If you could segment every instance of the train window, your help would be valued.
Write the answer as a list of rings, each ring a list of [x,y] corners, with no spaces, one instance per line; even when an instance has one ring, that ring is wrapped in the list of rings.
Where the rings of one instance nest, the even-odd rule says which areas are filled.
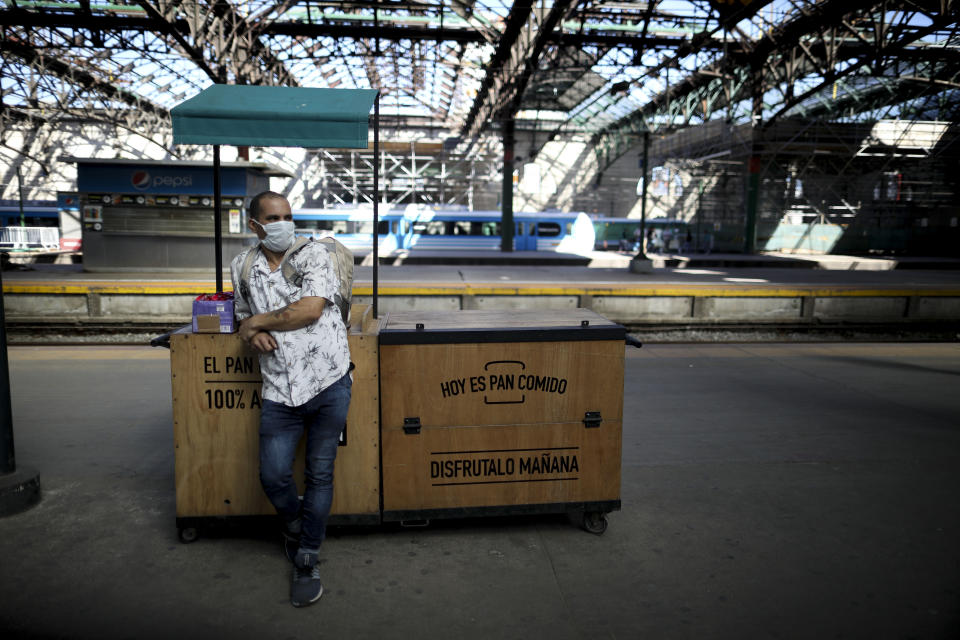
[[[533,236],[536,235],[536,224],[534,223],[530,223],[529,228],[529,235]]]
[[[337,224],[343,224],[338,221],[334,223],[334,229],[336,233],[341,233],[345,232],[366,235],[372,234],[373,229],[373,225],[372,221],[356,222],[347,223],[350,227],[344,227],[344,230],[337,229]],[[389,233],[390,221],[378,220],[378,235],[384,235]]]
[[[443,235],[445,232],[445,225],[443,221],[419,221],[413,223],[413,233],[424,235]]]
[[[485,222],[481,224],[481,235],[488,236],[500,236],[500,222]]]
[[[464,221],[457,221],[453,223],[452,235],[471,235],[471,226],[470,222]]]
[[[393,235],[398,233],[399,224],[397,221],[393,221],[391,227],[392,225],[392,231]]]
[[[524,235],[524,222],[523,224],[522,222],[517,224],[517,235],[520,236]]]
[[[566,223],[566,235],[571,235],[572,233],[572,223],[568,223],[570,222]]]
[[[555,222],[538,222],[537,227],[538,235],[542,237],[553,237],[561,235],[561,228],[559,224]]]
[[[330,231],[334,229],[334,225],[338,224],[342,225],[345,223],[337,221],[337,222],[326,220],[297,219],[295,221],[295,227],[299,229],[326,231]]]

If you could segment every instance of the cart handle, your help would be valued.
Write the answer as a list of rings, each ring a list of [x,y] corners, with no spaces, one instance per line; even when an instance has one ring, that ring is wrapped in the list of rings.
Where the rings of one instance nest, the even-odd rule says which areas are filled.
[[[150,347],[163,347],[169,349],[170,347],[170,340],[171,334],[177,330],[172,330],[157,337],[150,339]]]

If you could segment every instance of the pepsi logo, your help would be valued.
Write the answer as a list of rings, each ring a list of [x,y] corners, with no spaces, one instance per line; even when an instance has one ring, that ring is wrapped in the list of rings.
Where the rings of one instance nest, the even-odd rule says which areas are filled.
[[[131,180],[133,186],[139,190],[145,190],[151,185],[151,177],[149,173],[141,170],[134,173]]]

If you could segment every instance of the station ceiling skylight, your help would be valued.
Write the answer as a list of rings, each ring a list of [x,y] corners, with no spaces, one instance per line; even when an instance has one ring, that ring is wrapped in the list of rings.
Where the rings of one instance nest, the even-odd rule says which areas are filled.
[[[516,118],[519,128],[585,139],[619,153],[646,130],[674,129],[710,121],[769,123],[781,118],[800,117],[853,120],[915,115],[930,119],[956,119],[960,78],[960,47],[956,0],[895,0],[867,2],[840,0],[473,1],[118,0],[105,1],[4,0],[0,9],[1,116],[5,122],[53,122],[66,118],[117,122],[128,128],[169,128],[169,109],[214,83],[379,89],[383,123],[395,139],[473,140],[497,134],[503,119]]]

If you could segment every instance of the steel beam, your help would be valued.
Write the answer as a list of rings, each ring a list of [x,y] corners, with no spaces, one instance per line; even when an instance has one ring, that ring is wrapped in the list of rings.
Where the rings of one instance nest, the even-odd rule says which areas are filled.
[[[747,51],[731,53],[710,67],[699,70],[668,88],[639,109],[597,133],[593,141],[602,154],[601,170],[627,150],[644,130],[678,126],[705,121],[723,107],[732,107],[754,95],[764,95],[772,90],[783,91],[782,107],[765,124],[772,123],[789,109],[836,79],[861,69],[892,54],[933,59],[938,54],[930,48],[907,49],[908,44],[917,40],[921,34],[928,34],[956,22],[956,16],[950,14],[936,15],[930,2],[914,3],[910,2],[886,3],[885,10],[915,11],[920,6],[930,5],[930,27],[912,27],[906,14],[900,25],[882,25],[871,20],[877,9],[876,2],[841,0],[825,0],[807,8],[790,21],[766,34]],[[792,95],[792,87],[796,80],[820,73],[826,80],[799,96]],[[840,63],[857,56],[859,61],[840,70]],[[956,52],[947,52],[944,56],[955,60]],[[761,104],[754,102],[751,110],[760,108]]]

